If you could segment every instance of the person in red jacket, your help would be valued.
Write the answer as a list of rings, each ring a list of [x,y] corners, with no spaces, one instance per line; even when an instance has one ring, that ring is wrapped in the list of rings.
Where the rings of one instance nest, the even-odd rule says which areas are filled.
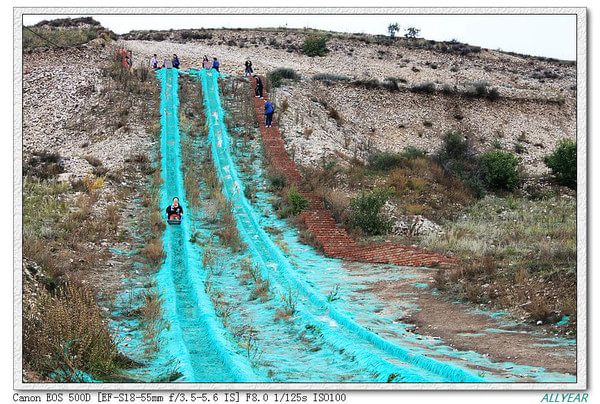
[[[172,205],[169,205],[166,209],[166,213],[169,220],[181,220],[181,218],[183,214],[183,209],[179,204],[179,200],[177,197],[173,197]]]

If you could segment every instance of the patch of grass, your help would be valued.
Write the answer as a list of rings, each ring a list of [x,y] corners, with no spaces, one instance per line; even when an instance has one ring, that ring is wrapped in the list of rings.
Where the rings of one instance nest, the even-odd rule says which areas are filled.
[[[163,317],[163,311],[162,307],[164,300],[157,291],[153,290],[145,291],[142,297],[142,305],[140,306],[139,313],[140,320],[144,328],[144,340],[150,347],[156,351],[159,349],[158,335],[167,327],[167,323]]]
[[[427,156],[428,152],[415,146],[411,145],[409,145],[404,148],[401,154],[401,156],[407,159],[412,160],[417,159],[424,158]]]
[[[124,366],[123,357],[119,354],[117,346],[100,314],[91,289],[86,285],[73,280],[60,287],[51,295],[43,290],[38,291],[41,295],[38,300],[39,307],[25,307],[23,314],[24,318],[23,329],[23,349],[24,359],[33,370],[45,374],[54,374],[59,382],[84,382],[83,371],[99,379],[114,374]]]
[[[278,173],[269,173],[268,176],[268,180],[270,181],[271,185],[271,189],[275,191],[280,191],[286,187],[287,185],[287,181],[286,177],[282,174]]]
[[[283,306],[277,309],[276,314],[276,318],[279,319],[289,320],[296,312],[297,302],[297,294],[293,294],[292,290],[290,288],[287,294],[280,297]]]
[[[281,67],[268,72],[266,78],[266,88],[268,92],[272,88],[276,88],[282,85],[284,79],[291,80],[299,80],[300,77],[293,68]]]
[[[219,237],[219,241],[225,246],[228,246],[234,252],[238,252],[244,250],[245,246],[240,237],[239,232],[234,222],[231,224],[226,225],[221,229],[216,231],[215,234]]]
[[[378,152],[369,156],[368,161],[369,167],[375,170],[387,171],[403,165],[405,160],[405,158],[401,155],[396,153],[382,152]]]
[[[443,235],[430,235],[420,240],[420,246],[444,253],[450,252],[456,257],[472,262],[468,265],[445,273],[445,278],[436,283],[443,288],[467,295],[462,285],[466,282],[489,286],[480,290],[477,301],[484,298],[499,306],[518,309],[522,307],[532,319],[547,318],[548,307],[552,312],[551,319],[559,319],[568,306],[567,302],[575,299],[576,258],[577,254],[576,231],[576,201],[557,197],[534,201],[522,198],[503,198],[489,196],[477,202],[460,217],[446,224]],[[538,302],[531,299],[536,296],[543,300]],[[532,303],[525,305],[530,299]]]
[[[89,42],[98,37],[98,28],[94,27],[86,28],[58,28],[44,29],[35,26],[33,27],[23,27],[22,36],[23,34],[23,50],[28,50],[38,48],[69,47],[79,46]]]

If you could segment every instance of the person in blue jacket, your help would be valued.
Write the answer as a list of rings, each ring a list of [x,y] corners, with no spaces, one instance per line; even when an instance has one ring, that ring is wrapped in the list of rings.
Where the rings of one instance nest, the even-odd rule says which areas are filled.
[[[176,54],[174,54],[172,59],[172,63],[173,67],[179,69],[180,63],[178,58]]]
[[[212,68],[216,70],[218,72],[219,72],[220,62],[216,59],[218,58],[214,57],[213,60]]]
[[[267,100],[265,100],[265,109],[264,113],[265,117],[265,127],[271,127],[272,125],[272,120],[274,112],[274,106]]]

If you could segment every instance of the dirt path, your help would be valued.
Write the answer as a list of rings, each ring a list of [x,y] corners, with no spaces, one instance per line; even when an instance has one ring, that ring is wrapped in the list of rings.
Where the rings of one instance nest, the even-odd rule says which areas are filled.
[[[433,272],[427,269],[411,269],[416,276],[409,279],[373,282],[365,292],[372,293],[391,307],[400,306],[408,294],[414,297],[415,309],[401,315],[397,321],[415,326],[409,329],[416,334],[440,339],[446,345],[460,351],[474,351],[496,363],[507,363],[507,371],[511,365],[541,367],[548,372],[576,375],[576,346],[555,338],[550,329],[541,326],[508,324],[503,315],[495,317],[477,312],[471,307],[434,294],[431,285]]]

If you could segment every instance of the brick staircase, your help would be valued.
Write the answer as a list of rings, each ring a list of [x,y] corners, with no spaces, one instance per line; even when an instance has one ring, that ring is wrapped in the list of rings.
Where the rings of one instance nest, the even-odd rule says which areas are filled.
[[[322,246],[325,256],[353,261],[376,263],[384,263],[405,266],[428,267],[446,267],[458,265],[459,261],[453,258],[413,247],[388,243],[369,246],[360,246],[346,231],[342,226],[338,224],[332,214],[324,205],[318,196],[308,191],[303,181],[302,176],[296,165],[289,157],[275,119],[273,119],[272,127],[264,127],[264,100],[269,98],[263,90],[264,99],[255,98],[254,89],[257,81],[252,76],[252,96],[266,155],[270,162],[274,172],[283,175],[286,179],[288,184],[296,184],[297,190],[309,200],[309,207],[301,213],[301,217],[308,228]]]

